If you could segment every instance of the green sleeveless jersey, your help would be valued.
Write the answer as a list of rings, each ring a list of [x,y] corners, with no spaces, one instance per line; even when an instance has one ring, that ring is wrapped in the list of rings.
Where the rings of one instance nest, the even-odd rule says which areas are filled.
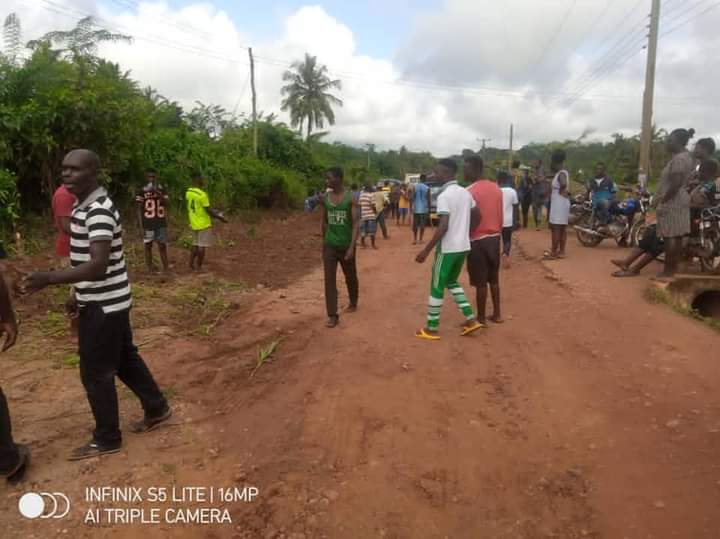
[[[329,194],[323,198],[323,203],[326,211],[327,227],[324,240],[325,244],[336,247],[349,247],[352,242],[352,193],[346,192],[339,204],[335,205],[331,203]]]

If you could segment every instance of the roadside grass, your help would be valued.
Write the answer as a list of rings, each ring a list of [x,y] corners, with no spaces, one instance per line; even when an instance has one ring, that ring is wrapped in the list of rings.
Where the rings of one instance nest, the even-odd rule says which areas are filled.
[[[181,334],[211,336],[222,321],[233,311],[239,307],[242,294],[248,289],[244,283],[233,283],[213,278],[200,282],[193,280],[180,280],[164,283],[151,284],[146,282],[133,284],[135,305],[134,320],[139,328],[147,328],[157,324],[162,320],[167,325],[171,325]]]
[[[257,371],[266,363],[272,360],[273,356],[278,349],[282,341],[282,336],[270,342],[266,347],[258,347],[256,364],[253,370],[250,374],[249,378],[253,378]]]
[[[644,294],[645,299],[651,303],[658,304],[663,304],[668,306],[678,313],[682,315],[699,321],[716,331],[720,333],[720,320],[709,317],[705,317],[695,310],[684,307],[675,302],[667,291],[651,285],[645,289]]]

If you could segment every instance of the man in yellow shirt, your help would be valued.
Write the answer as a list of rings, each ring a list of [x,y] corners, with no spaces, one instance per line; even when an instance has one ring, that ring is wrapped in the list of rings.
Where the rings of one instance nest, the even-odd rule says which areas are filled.
[[[215,217],[226,223],[228,222],[222,213],[211,208],[208,195],[203,189],[203,179],[201,173],[195,172],[192,175],[192,185],[187,191],[185,195],[190,226],[192,231],[193,237],[190,259],[190,267],[192,271],[201,271],[205,256],[206,248],[212,244],[212,221],[211,217]]]

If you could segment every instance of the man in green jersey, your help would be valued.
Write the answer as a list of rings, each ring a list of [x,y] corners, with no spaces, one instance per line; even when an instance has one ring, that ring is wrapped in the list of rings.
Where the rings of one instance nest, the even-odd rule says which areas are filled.
[[[212,244],[212,221],[211,217],[215,217],[226,223],[228,222],[222,213],[210,207],[208,194],[203,189],[203,178],[199,172],[193,172],[192,177],[192,185],[187,191],[185,195],[188,213],[189,221],[193,236],[190,260],[190,267],[192,271],[201,271],[205,256],[206,248]]]
[[[345,276],[350,302],[345,312],[355,312],[357,307],[359,288],[356,264],[356,244],[359,232],[359,209],[352,193],[345,191],[343,183],[343,170],[339,167],[332,167],[325,174],[326,185],[329,190],[324,197],[321,205],[322,211],[323,258],[326,306],[328,318],[327,327],[333,328],[339,323],[337,281],[337,266],[339,262]]]

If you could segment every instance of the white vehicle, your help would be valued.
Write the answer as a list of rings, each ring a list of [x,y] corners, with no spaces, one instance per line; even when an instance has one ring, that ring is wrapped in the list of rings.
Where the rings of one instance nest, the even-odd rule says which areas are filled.
[[[414,184],[418,183],[420,178],[421,174],[417,173],[410,173],[405,175],[404,183],[407,184]]]

